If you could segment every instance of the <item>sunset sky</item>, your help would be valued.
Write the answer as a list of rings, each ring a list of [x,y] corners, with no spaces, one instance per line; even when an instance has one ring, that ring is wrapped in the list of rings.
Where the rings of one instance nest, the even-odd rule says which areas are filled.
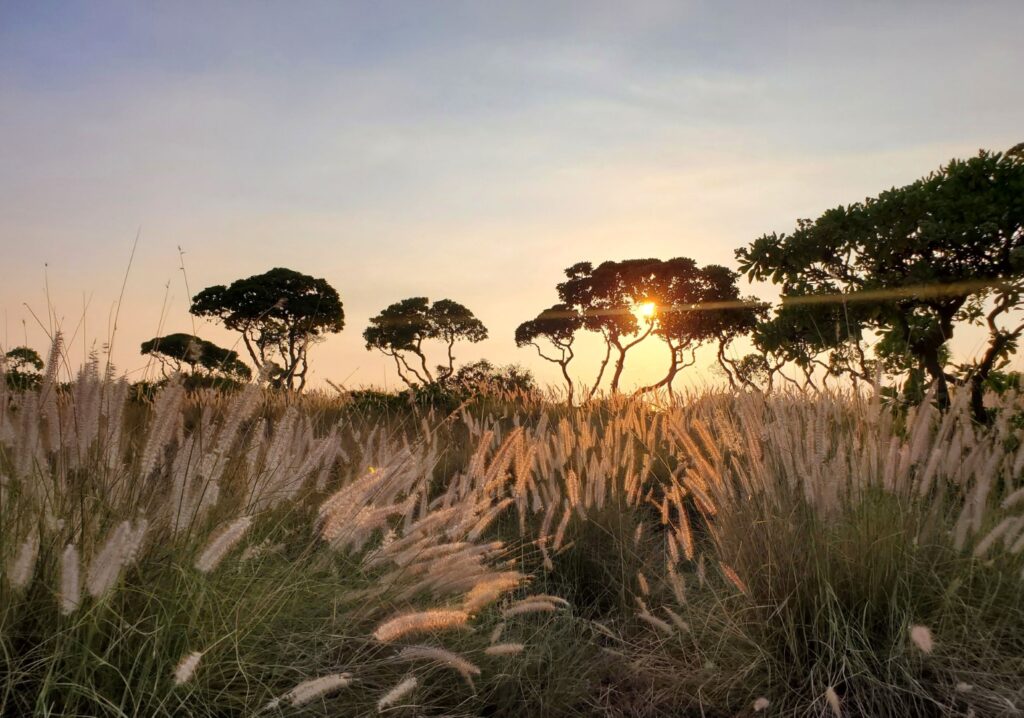
[[[47,325],[47,295],[77,357],[104,343],[137,232],[138,248],[126,284],[113,360],[133,378],[142,378],[138,344],[160,332],[193,331],[177,247],[181,246],[190,292],[282,266],[324,278],[337,288],[345,305],[346,330],[311,351],[311,380],[395,386],[384,356],[364,350],[361,335],[369,317],[392,302],[408,296],[448,297],[468,305],[490,329],[491,339],[456,353],[458,358],[518,362],[555,382],[555,371],[513,341],[514,326],[553,303],[562,268],[581,260],[684,256],[734,267],[733,250],[765,232],[791,230],[796,220],[915,179],[950,158],[1024,142],[1024,6],[1020,2],[584,3],[530,2],[51,3],[0,1],[0,345],[46,347],[47,339],[28,307]],[[627,374],[627,384],[662,374],[668,351],[652,342]],[[198,334],[230,347],[234,335],[196,319]],[[681,382],[712,381],[706,357]],[[581,379],[591,378],[597,352],[587,352],[577,368]],[[979,346],[968,336],[956,346],[963,353]],[[747,290],[771,298],[771,286]]]

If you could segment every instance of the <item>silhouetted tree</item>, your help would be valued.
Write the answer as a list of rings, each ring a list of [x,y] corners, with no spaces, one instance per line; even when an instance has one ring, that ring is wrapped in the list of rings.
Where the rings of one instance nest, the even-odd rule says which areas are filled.
[[[220,319],[229,329],[240,332],[250,357],[257,368],[270,376],[274,383],[291,389],[304,387],[308,370],[308,348],[325,334],[340,332],[344,327],[343,307],[337,291],[324,280],[283,268],[275,268],[263,274],[237,280],[228,286],[218,285],[205,289],[194,297],[191,309],[193,315]]]
[[[556,286],[562,304],[582,316],[584,329],[601,333],[606,343],[606,356],[599,372],[595,388],[599,385],[612,348],[617,353],[610,389],[617,393],[628,352],[650,336],[655,324],[652,316],[640,321],[635,314],[636,310],[652,296],[658,277],[657,270],[662,261],[655,259],[635,259],[617,262],[607,261],[595,267],[589,262],[582,262],[565,269],[567,280]]]
[[[537,387],[532,372],[515,364],[496,366],[486,359],[482,359],[461,366],[445,381],[446,385],[460,393],[472,396],[481,393],[492,392],[512,394],[528,394],[536,391]]]
[[[733,388],[737,385],[726,350],[734,339],[751,331],[765,312],[763,304],[752,299],[741,299],[737,283],[738,273],[718,265],[699,267],[691,258],[677,257],[660,263],[654,270],[654,278],[647,287],[648,295],[656,308],[653,315],[654,333],[666,343],[670,351],[670,362],[666,374],[660,381],[642,388],[642,392],[664,387],[672,391],[673,382],[679,371],[695,363],[697,350],[704,345],[714,342],[718,344],[716,358]]]
[[[434,337],[445,343],[447,364],[438,366],[439,379],[447,378],[454,372],[454,361],[453,348],[456,342],[462,340],[477,344],[487,338],[488,331],[481,321],[466,307],[449,299],[442,299],[434,302],[430,309],[429,313],[434,331]]]
[[[572,404],[574,396],[574,384],[567,367],[574,357],[573,345],[576,333],[583,325],[583,316],[564,304],[557,304],[540,313],[537,317],[519,325],[515,331],[515,340],[518,347],[533,346],[541,358],[559,366],[567,386],[567,401]],[[540,342],[543,338],[552,346],[557,354],[546,353]]]
[[[804,388],[817,388],[813,378],[817,369],[824,369],[823,382],[830,376],[847,375],[855,381],[863,379],[871,382],[874,363],[867,357],[863,343],[866,324],[862,315],[863,307],[829,296],[828,301],[820,302],[811,295],[805,303],[794,296],[777,308],[773,316],[764,320],[753,329],[752,336],[754,345],[764,355],[767,366],[774,367],[773,373],[794,384],[800,384],[781,371],[785,365],[794,365],[802,372]]]
[[[175,333],[165,336],[153,338],[141,344],[141,354],[153,356],[161,363],[162,370],[169,367],[176,372],[181,372],[184,366],[188,367],[190,372],[222,377],[233,380],[248,381],[252,376],[251,369],[239,359],[237,352],[223,348],[207,340],[186,333]]]
[[[368,350],[376,349],[393,358],[400,378],[411,388],[443,381],[454,373],[454,344],[461,340],[477,343],[487,338],[487,328],[464,306],[446,298],[432,303],[426,297],[413,297],[391,304],[370,320],[370,324],[363,334]],[[446,349],[446,363],[437,366],[435,375],[429,368],[423,342],[437,340],[443,343]],[[411,364],[407,355],[412,355],[418,360],[419,368]]]
[[[913,361],[927,373],[936,386],[940,405],[948,405],[948,383],[951,378],[942,355],[958,324],[978,324],[988,328],[988,348],[965,369],[965,380],[971,383],[973,413],[979,421],[987,418],[982,397],[986,379],[1016,349],[1024,323],[1004,325],[1022,301],[1024,262],[1024,144],[1004,153],[983,151],[968,160],[952,160],[937,171],[907,186],[891,189],[861,202],[828,210],[816,220],[800,220],[793,234],[769,234],[736,252],[742,269],[751,279],[768,279],[781,285],[784,302],[811,304],[830,298],[842,308],[858,307],[856,312],[836,312],[841,334],[857,339],[863,330],[872,330],[885,338],[894,334]],[[836,333],[799,313],[779,311],[774,319],[787,336],[799,336],[811,349],[827,349]]]
[[[43,376],[41,371],[44,367],[44,362],[36,351],[26,346],[20,346],[7,351],[4,355],[2,364],[5,380],[9,388],[20,391],[39,388],[41,385]]]

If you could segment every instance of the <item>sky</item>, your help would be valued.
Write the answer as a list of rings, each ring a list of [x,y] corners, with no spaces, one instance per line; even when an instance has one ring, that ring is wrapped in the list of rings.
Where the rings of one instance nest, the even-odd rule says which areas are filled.
[[[450,298],[469,306],[491,331],[489,340],[456,351],[460,361],[482,358],[529,367],[545,382],[558,380],[554,368],[513,343],[514,327],[553,303],[563,269],[577,261],[678,256],[735,267],[733,251],[767,232],[792,230],[797,220],[917,179],[949,159],[1023,142],[1024,4],[1018,2],[404,2],[0,2],[0,347],[30,344],[45,354],[48,332],[60,325],[75,357],[103,347],[117,318],[111,359],[134,380],[146,375],[138,345],[155,334],[186,330],[231,347],[235,335],[187,313],[191,293],[280,266],[325,278],[342,295],[347,328],[311,350],[311,381],[395,387],[387,358],[365,350],[361,335],[371,315],[404,297]],[[668,351],[651,341],[627,364],[626,385],[661,377]],[[577,376],[589,382],[599,358],[594,338],[582,341]],[[710,354],[681,376],[681,383],[714,383]],[[968,354],[980,347],[980,335],[966,334],[954,349]],[[772,286],[745,286],[743,291],[773,298]]]

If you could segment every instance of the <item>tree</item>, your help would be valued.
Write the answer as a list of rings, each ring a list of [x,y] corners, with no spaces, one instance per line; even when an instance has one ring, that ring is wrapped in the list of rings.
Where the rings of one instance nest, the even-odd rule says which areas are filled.
[[[20,391],[35,389],[41,386],[43,376],[41,372],[44,367],[44,362],[36,351],[26,346],[20,346],[7,351],[0,362],[4,377],[9,388]]]
[[[409,388],[445,381],[455,370],[454,344],[461,340],[476,343],[488,338],[487,328],[465,306],[446,298],[432,303],[425,297],[413,297],[391,304],[370,320],[370,324],[363,334],[368,350],[377,349],[394,359],[398,375]],[[436,376],[429,368],[423,342],[439,339],[446,346],[446,363],[436,366]],[[418,359],[419,369],[410,363],[408,353]]]
[[[846,375],[856,381],[861,380],[872,381],[874,363],[868,359],[863,343],[866,323],[862,316],[863,306],[845,301],[835,302],[836,297],[830,296],[827,301],[818,301],[815,296],[791,295],[787,302],[778,307],[772,317],[761,322],[754,327],[752,337],[754,345],[763,355],[769,376],[777,375],[796,385],[800,384],[781,371],[786,364],[795,365],[804,375],[804,388],[817,388],[814,377],[816,370],[824,369],[823,382],[827,382],[828,377]]]
[[[1015,350],[1024,328],[1024,323],[1007,323],[1021,304],[1024,279],[1024,143],[1005,153],[983,151],[968,160],[953,160],[934,173],[903,187],[890,189],[864,201],[826,211],[816,220],[800,220],[793,234],[767,234],[736,252],[742,269],[751,279],[768,279],[781,286],[784,304],[833,302],[837,306],[857,310],[835,315],[846,335],[855,340],[866,330],[905,348],[913,366],[919,366],[934,383],[940,407],[949,405],[949,381],[970,383],[973,415],[979,420],[988,419],[982,399],[986,379]],[[943,356],[957,325],[976,324],[988,328],[988,347],[957,377],[950,373]],[[828,351],[832,336],[815,322],[812,329],[800,314],[778,312],[775,318],[790,336],[799,336],[811,350]]]
[[[656,308],[653,315],[654,333],[666,343],[670,351],[670,363],[666,374],[660,381],[642,388],[640,392],[666,387],[671,394],[674,379],[681,370],[695,363],[697,350],[703,345],[713,342],[717,343],[716,357],[731,386],[738,386],[727,350],[736,338],[750,332],[765,313],[763,304],[752,298],[741,299],[737,281],[739,274],[718,264],[700,267],[690,258],[678,257],[662,262],[655,271],[656,276],[649,291]]]
[[[466,307],[449,299],[443,299],[435,301],[428,312],[434,332],[433,337],[445,343],[446,348],[447,364],[438,366],[439,380],[450,377],[454,370],[453,346],[457,341],[462,340],[477,343],[487,338],[488,331],[481,321]]]
[[[337,291],[324,280],[283,268],[275,268],[263,274],[237,280],[228,286],[218,285],[205,289],[193,298],[191,313],[197,316],[220,319],[227,328],[240,332],[249,355],[258,370],[268,374],[276,365],[277,369],[271,379],[275,384],[301,390],[305,385],[308,368],[308,350],[310,345],[322,339],[324,334],[340,332],[344,327],[343,307]]]
[[[211,342],[189,334],[175,333],[166,336],[153,338],[141,344],[141,354],[153,356],[160,362],[163,369],[170,367],[176,372],[181,372],[184,366],[188,366],[190,373],[194,375],[204,374],[213,377],[219,377],[236,381],[249,381],[252,376],[251,369],[239,359],[237,352],[223,348]]]
[[[589,262],[582,262],[565,269],[567,280],[556,286],[562,304],[583,317],[583,328],[601,333],[606,343],[606,356],[600,368],[595,387],[599,386],[613,347],[617,353],[611,384],[611,391],[618,392],[627,353],[650,336],[656,324],[651,316],[641,323],[634,312],[653,295],[658,276],[657,272],[661,259],[635,259],[617,262],[607,261],[595,267]]]
[[[447,386],[462,394],[473,396],[483,393],[511,394],[515,395],[530,394],[538,390],[531,371],[514,364],[496,366],[486,359],[482,359],[461,366],[444,382]]]
[[[515,340],[518,347],[533,346],[541,358],[558,365],[566,382],[568,403],[572,404],[574,396],[574,383],[568,372],[568,365],[574,359],[573,345],[576,333],[583,325],[583,316],[564,304],[556,304],[542,312],[535,318],[520,324],[515,331]],[[544,339],[553,346],[557,354],[546,353],[539,340]]]

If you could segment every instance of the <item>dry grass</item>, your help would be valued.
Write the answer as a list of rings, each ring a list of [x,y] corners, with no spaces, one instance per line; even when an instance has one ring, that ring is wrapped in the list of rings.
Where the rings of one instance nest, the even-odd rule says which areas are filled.
[[[549,715],[733,715],[744,710],[791,715],[1010,714],[1022,701],[1024,622],[1019,600],[1024,558],[1024,400],[1003,396],[992,428],[971,424],[961,395],[943,416],[926,404],[905,413],[855,394],[705,394],[661,402],[611,398],[580,407],[482,397],[448,413],[412,406],[395,414],[362,412],[326,396],[284,397],[248,387],[238,393],[187,392],[173,381],[142,408],[128,400],[127,384],[99,372],[94,362],[66,388],[49,375],[38,392],[8,393],[0,376],[0,632],[6,670],[0,674],[0,714],[222,715],[303,710],[335,715],[393,711],[416,690],[416,709],[459,714],[545,712]],[[433,644],[402,645],[410,636]]]

